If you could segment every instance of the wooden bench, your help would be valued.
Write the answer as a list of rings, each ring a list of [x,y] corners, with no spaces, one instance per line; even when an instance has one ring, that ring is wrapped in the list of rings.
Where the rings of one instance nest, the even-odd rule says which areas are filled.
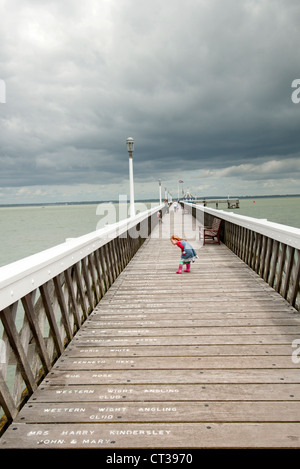
[[[205,242],[207,238],[212,240],[209,244],[220,244],[220,233],[221,219],[215,218],[213,220],[212,226],[208,227],[209,226],[199,226],[199,240],[201,237],[201,232],[203,232],[203,245],[207,244],[206,242]],[[217,241],[214,241],[215,237]]]

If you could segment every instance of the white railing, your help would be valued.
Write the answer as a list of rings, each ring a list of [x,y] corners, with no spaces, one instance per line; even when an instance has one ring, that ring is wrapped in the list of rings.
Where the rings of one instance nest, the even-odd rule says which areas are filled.
[[[226,245],[245,262],[270,285],[286,299],[290,304],[298,310],[300,310],[300,229],[272,222],[265,219],[258,219],[220,210],[213,209],[193,204],[184,204],[197,220],[204,220],[204,225],[210,226],[214,217],[218,218],[222,220],[220,237],[222,241]]]
[[[163,206],[151,209],[141,213],[132,218],[128,218],[119,222],[111,224],[99,230],[80,237],[67,239],[66,242],[54,247],[15,262],[0,268],[0,310],[1,310],[31,291],[38,287],[76,263],[104,245],[110,240],[119,236],[125,238],[130,235],[131,238],[145,237],[145,228],[148,229],[144,222],[159,210]],[[152,225],[156,221],[155,216],[152,221]],[[141,228],[138,226],[142,224]]]
[[[0,420],[0,432],[17,414],[23,404],[33,392],[80,328],[83,323],[159,221],[157,215],[158,210],[165,211],[165,206],[161,205],[81,237],[69,240],[55,247],[0,268],[0,408],[4,414]]]

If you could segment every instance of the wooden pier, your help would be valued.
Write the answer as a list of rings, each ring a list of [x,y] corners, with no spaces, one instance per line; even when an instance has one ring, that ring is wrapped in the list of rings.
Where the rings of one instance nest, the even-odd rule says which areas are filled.
[[[181,210],[175,214],[170,210],[156,230],[143,244],[103,297],[33,394],[0,439],[0,448],[177,448],[300,448],[300,365],[295,344],[300,347],[300,315],[287,301],[223,244],[201,246],[197,230],[188,235],[200,258],[192,265],[190,273],[176,274],[180,253],[163,233],[170,216],[174,217],[174,233],[179,232],[190,215]]]

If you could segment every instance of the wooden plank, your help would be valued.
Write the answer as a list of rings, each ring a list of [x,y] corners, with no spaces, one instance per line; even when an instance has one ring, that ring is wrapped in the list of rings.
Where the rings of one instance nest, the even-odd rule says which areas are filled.
[[[94,385],[80,384],[75,386],[51,385],[44,383],[37,390],[34,395],[30,400],[28,406],[33,402],[57,403],[68,402],[76,403],[95,402],[135,402],[140,401],[144,402],[187,401],[268,401],[300,401],[300,384],[294,383],[286,383],[282,384],[274,383],[269,384],[245,383],[215,384],[209,383],[205,384],[152,384],[127,384],[121,383],[109,385],[104,384]]]
[[[215,327],[225,328],[236,327],[246,327],[265,326],[270,327],[270,321],[273,325],[280,326],[291,326],[295,327],[300,326],[300,318],[295,317],[273,318],[271,322],[269,317],[264,319],[256,318],[252,319],[246,318],[242,318],[234,319],[230,318],[222,319],[198,319],[195,314],[193,319],[183,319],[182,316],[172,317],[165,320],[152,318],[150,315],[146,319],[142,320],[120,320],[122,319],[106,320],[104,316],[102,320],[97,320],[97,318],[87,320],[82,330],[87,332],[91,329],[106,329],[114,330],[124,328],[134,328],[139,327],[142,332],[144,328],[158,329],[168,328],[172,328]]]
[[[216,311],[216,310],[225,312],[227,311],[232,312],[237,307],[239,311],[251,311],[260,310],[267,311],[284,310],[289,311],[288,305],[284,304],[280,305],[280,303],[267,299],[262,299],[261,301],[251,300],[242,302],[238,299],[229,301],[229,300],[223,302],[221,298],[215,301],[212,299],[207,298],[203,300],[200,299],[190,300],[188,306],[184,300],[180,301],[160,302],[146,303],[148,302],[132,303],[129,302],[116,305],[106,303],[102,305],[110,312],[113,310],[119,312],[123,310],[126,311],[149,312],[153,310],[155,312],[168,309],[173,311],[177,309],[188,311]]]
[[[2,439],[2,445],[6,448],[35,448],[39,449],[46,448],[67,448],[71,449],[94,448],[107,448],[111,450],[118,448],[177,448],[271,448],[298,448],[300,439],[300,423],[224,423],[206,422],[204,423],[161,423],[157,424],[143,423],[122,424],[118,423],[96,424],[92,423],[84,424],[64,424],[60,425],[46,424],[13,424],[11,431],[5,433]]]
[[[167,302],[168,304],[182,300],[186,303],[186,295],[184,292],[176,294],[172,301],[172,298],[164,293],[160,294],[155,291],[147,294],[142,293],[138,290],[125,294],[113,295],[115,306],[119,303],[124,303],[130,300],[133,304],[139,302]],[[249,299],[247,298],[253,299],[253,291],[247,292],[238,291],[238,292],[227,292],[218,291],[217,293],[212,291],[204,291],[201,296],[202,300],[206,300],[206,297],[210,298],[213,293],[214,295],[214,300],[218,300],[227,301],[231,300],[236,301],[237,298]],[[258,290],[254,290],[255,294],[255,301],[260,301],[258,300],[266,301],[266,296],[264,291]],[[190,292],[189,301],[198,301],[199,297],[198,292]],[[110,296],[106,296],[103,302],[110,301]],[[273,294],[274,300],[280,300],[275,293]]]
[[[259,402],[255,401],[249,402],[242,401],[236,402],[216,402],[212,401],[202,402],[178,402],[178,401],[158,403],[152,401],[136,403],[98,403],[90,402],[79,405],[75,403],[32,403],[21,411],[15,421],[21,423],[73,423],[75,418],[78,423],[84,423],[95,422],[102,423],[107,421],[124,423],[141,421],[146,422],[230,422],[300,422],[300,401],[276,402],[276,414],[274,410],[274,402]]]
[[[216,324],[223,322],[224,327],[227,323],[234,320],[237,324],[240,321],[256,322],[265,323],[273,321],[279,325],[282,323],[291,324],[298,322],[298,317],[295,317],[293,313],[285,312],[280,313],[278,312],[264,312],[259,311],[255,313],[241,312],[211,312],[189,312],[183,313],[170,311],[163,315],[164,320],[161,313],[138,312],[126,314],[125,312],[118,314],[118,310],[111,313],[98,314],[96,317],[93,316],[86,321],[90,321],[95,318],[95,321],[100,321],[104,325],[111,325],[112,328],[115,324],[125,323],[132,324],[138,324],[141,326],[149,324],[166,324],[171,321],[180,324],[184,324],[184,321],[216,322]]]
[[[192,335],[182,336],[173,336],[125,337],[101,337],[95,336],[91,337],[87,336],[82,336],[79,332],[73,340],[73,343],[78,346],[88,346],[93,345],[112,346],[153,345],[165,346],[178,345],[231,345],[243,344],[247,345],[264,344],[268,345],[281,344],[287,344],[291,346],[293,341],[299,339],[299,334],[284,334],[280,335],[276,334],[258,335],[259,334],[235,335],[223,335],[221,334],[212,336],[210,335],[196,336]]]
[[[230,356],[214,357],[207,356],[183,357],[179,356],[173,357],[145,357],[132,357],[128,358],[124,357],[111,358],[97,357],[91,357],[63,358],[59,359],[53,371],[57,369],[62,370],[109,370],[152,369],[157,370],[166,369],[170,370],[175,369],[258,369],[276,369],[280,368],[291,369],[297,369],[296,364],[291,360],[291,356],[252,356],[246,357],[242,356],[234,357]]]
[[[72,344],[68,349],[65,355],[70,358],[73,357],[136,357],[171,357],[216,356],[267,356],[286,356],[291,357],[291,344],[279,345],[246,345],[240,344],[234,345],[207,345],[195,346],[191,345],[155,346],[150,345],[144,346],[113,347],[109,346],[105,347],[79,347]]]
[[[200,368],[196,370],[175,369],[155,370],[150,369],[136,370],[96,370],[92,371],[78,370],[60,371],[56,370],[51,371],[45,380],[45,384],[56,385],[77,385],[82,383],[87,384],[119,384],[122,382],[126,383],[139,384],[151,383],[158,384],[195,383],[256,383],[300,383],[300,374],[298,369],[203,369]]]
[[[111,304],[104,304],[101,310],[101,314],[110,315],[114,314],[125,315],[129,313],[137,315],[146,314],[165,314],[167,319],[170,313],[175,314],[198,313],[209,313],[213,316],[215,313],[222,314],[239,314],[244,313],[249,314],[249,317],[254,314],[260,313],[264,314],[269,313],[276,313],[281,314],[294,312],[294,309],[285,304],[274,304],[270,303],[260,304],[258,306],[251,304],[251,309],[249,308],[249,304],[231,303],[222,303],[215,305],[211,303],[200,302],[198,303],[185,305],[184,311],[181,305],[175,304],[169,309],[167,304],[156,306],[151,309],[151,305],[145,304],[130,305],[130,304],[114,306]]]
[[[165,327],[159,328],[159,332],[156,328],[124,328],[120,329],[96,328],[82,328],[79,336],[84,337],[96,336],[97,333],[102,337],[113,336],[117,337],[122,336],[128,337],[141,336],[154,336],[158,335],[163,336],[173,335],[175,332],[178,336],[195,335],[198,337],[202,335],[224,335],[224,330],[220,327],[212,327],[206,326],[200,327],[194,326],[196,327]],[[231,335],[249,335],[253,334],[264,335],[278,334],[278,327],[270,325],[264,326],[253,326],[230,326],[226,328],[226,334]],[[281,333],[287,335],[291,334],[300,336],[300,327],[292,325],[293,326],[281,326]]]

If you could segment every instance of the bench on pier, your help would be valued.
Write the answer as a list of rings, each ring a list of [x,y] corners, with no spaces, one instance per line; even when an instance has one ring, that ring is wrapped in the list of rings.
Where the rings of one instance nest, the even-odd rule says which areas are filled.
[[[207,244],[205,239],[211,239],[210,244],[220,244],[220,235],[221,219],[215,218],[213,220],[212,226],[208,227],[209,226],[199,226],[199,240],[201,237],[201,232],[203,232],[203,245]]]

